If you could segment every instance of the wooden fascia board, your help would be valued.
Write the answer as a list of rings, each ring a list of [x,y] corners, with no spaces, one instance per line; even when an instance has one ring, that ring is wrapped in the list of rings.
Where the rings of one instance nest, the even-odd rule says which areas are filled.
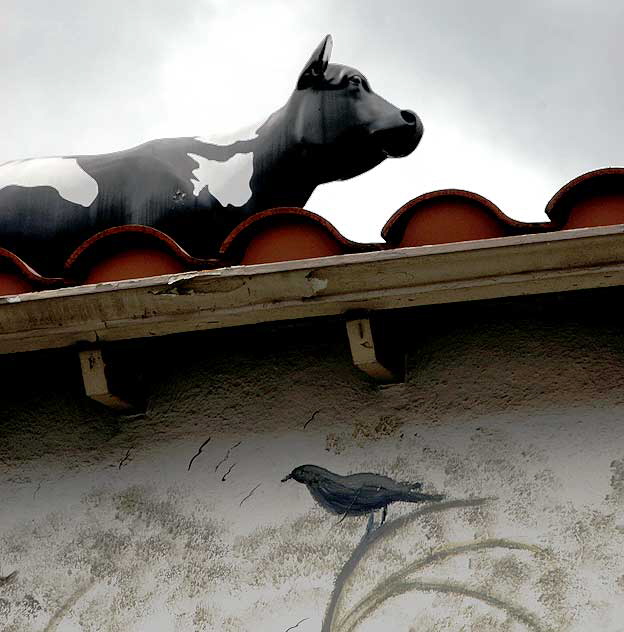
[[[434,246],[427,246],[252,266],[243,266],[53,290],[0,298],[0,354],[70,346],[76,343],[119,340],[250,324],[339,314],[356,309],[375,310],[612,286],[624,284],[624,225],[620,225]]]

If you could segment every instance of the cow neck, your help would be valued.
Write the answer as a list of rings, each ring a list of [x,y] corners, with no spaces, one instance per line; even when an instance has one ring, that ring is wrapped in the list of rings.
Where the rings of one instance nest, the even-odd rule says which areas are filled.
[[[273,114],[258,130],[258,137],[244,142],[244,151],[252,151],[254,155],[253,198],[253,208],[245,209],[250,213],[267,208],[282,206],[293,206],[300,207],[305,204],[318,184],[311,175],[311,167],[306,158],[306,153],[297,139],[292,126],[288,124],[285,107]]]

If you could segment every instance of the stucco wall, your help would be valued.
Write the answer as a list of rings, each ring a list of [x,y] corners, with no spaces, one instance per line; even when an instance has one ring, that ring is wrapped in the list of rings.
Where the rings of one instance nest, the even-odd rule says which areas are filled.
[[[408,352],[406,383],[379,387],[352,366],[342,322],[324,320],[302,325],[249,328],[127,343],[109,349],[120,369],[141,378],[148,402],[146,416],[117,417],[82,395],[77,357],[67,351],[0,358],[3,380],[0,455],[0,577],[19,572],[0,583],[0,629],[7,632],[77,631],[164,632],[200,630],[282,632],[295,626],[301,632],[487,630],[584,631],[624,631],[624,335],[616,306],[622,292],[609,291],[422,309],[392,317]],[[297,465],[310,463],[341,473],[378,472],[403,481],[422,481],[426,492],[446,494],[442,503],[391,503],[386,524],[366,536],[367,518],[334,516],[318,505],[302,483],[279,481]]]

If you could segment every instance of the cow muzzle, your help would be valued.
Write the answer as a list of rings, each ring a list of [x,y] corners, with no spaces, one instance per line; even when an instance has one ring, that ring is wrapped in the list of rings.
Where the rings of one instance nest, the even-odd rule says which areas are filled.
[[[422,137],[424,130],[422,122],[416,113],[410,110],[400,110],[395,114],[378,119],[369,129],[373,138],[383,153],[388,157],[403,157],[408,155],[416,148]]]

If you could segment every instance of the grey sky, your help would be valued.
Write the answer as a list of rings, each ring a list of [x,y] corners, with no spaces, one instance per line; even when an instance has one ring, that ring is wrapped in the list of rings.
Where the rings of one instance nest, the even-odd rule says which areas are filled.
[[[417,110],[426,128],[422,143],[409,158],[388,161],[358,179],[321,186],[306,206],[326,217],[348,236],[360,240],[377,240],[382,223],[402,204],[423,192],[447,187],[467,188],[488,197],[510,215],[525,220],[542,219],[544,205],[563,183],[587,170],[624,163],[624,90],[621,78],[621,35],[624,29],[624,3],[613,1],[527,0],[523,3],[487,0],[460,1],[270,0],[247,2],[232,0],[111,0],[80,3],[73,0],[2,0],[0,19],[0,56],[2,63],[0,162],[20,157],[104,152],[131,146],[151,138],[226,132],[264,118],[285,102],[308,55],[326,32],[334,36],[333,60],[359,68],[368,77],[374,90],[400,107]]]

